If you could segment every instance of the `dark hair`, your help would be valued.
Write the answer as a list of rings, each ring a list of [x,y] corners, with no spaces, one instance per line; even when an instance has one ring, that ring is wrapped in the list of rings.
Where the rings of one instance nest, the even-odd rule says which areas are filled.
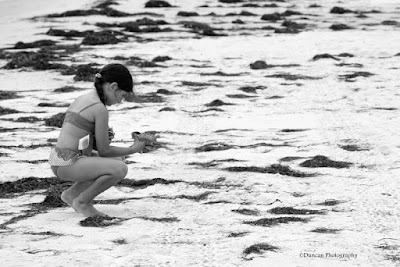
[[[109,64],[103,67],[98,74],[95,75],[94,85],[101,101],[105,105],[106,101],[103,89],[103,84],[107,82],[111,83],[116,82],[121,90],[128,92],[133,92],[133,80],[131,75],[128,69],[124,65],[115,63],[113,64]]]

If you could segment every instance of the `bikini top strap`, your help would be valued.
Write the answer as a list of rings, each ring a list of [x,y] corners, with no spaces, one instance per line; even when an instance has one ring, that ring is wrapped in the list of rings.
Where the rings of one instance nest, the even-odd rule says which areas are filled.
[[[100,104],[102,102],[97,102],[93,103],[87,106],[80,110],[77,114],[79,114],[83,111],[97,104]]]

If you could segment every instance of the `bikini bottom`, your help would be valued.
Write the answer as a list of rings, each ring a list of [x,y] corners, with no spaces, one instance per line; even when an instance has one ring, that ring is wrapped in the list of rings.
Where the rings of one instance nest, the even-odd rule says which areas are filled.
[[[79,158],[88,157],[77,151],[66,148],[53,147],[51,150],[49,158],[49,163],[54,174],[58,177],[57,172],[59,167],[62,166],[69,166],[73,165]]]

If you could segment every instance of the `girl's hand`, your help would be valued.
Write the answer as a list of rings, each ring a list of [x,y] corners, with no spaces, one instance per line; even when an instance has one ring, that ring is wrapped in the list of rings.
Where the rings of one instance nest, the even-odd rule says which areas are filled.
[[[146,144],[144,143],[146,142],[144,142],[139,139],[139,134],[138,136],[137,132],[132,132],[131,135],[134,140],[134,144],[130,147],[135,147],[135,149],[139,150],[137,151],[142,151]]]
[[[115,132],[114,132],[112,127],[109,127],[108,130],[109,143],[111,143],[112,139],[114,139],[115,135]]]

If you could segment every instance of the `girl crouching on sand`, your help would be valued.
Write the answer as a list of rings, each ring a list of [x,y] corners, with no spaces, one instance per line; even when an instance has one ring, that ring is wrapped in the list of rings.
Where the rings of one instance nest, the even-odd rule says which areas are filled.
[[[130,147],[117,147],[109,145],[109,113],[106,107],[119,103],[126,97],[133,94],[133,83],[131,74],[126,67],[120,64],[108,64],[100,72],[95,75],[94,90],[77,98],[69,107],[66,113],[63,125],[56,145],[51,151],[49,161],[51,168],[55,175],[61,179],[76,182],[61,194],[61,199],[77,211],[88,217],[96,215],[101,213],[93,207],[92,201],[96,196],[115,185],[127,175],[127,166],[123,161],[115,158],[139,152],[144,148],[145,142],[139,141],[138,136],[133,134],[134,144]],[[95,139],[98,156],[94,156],[92,152],[94,139]]]

